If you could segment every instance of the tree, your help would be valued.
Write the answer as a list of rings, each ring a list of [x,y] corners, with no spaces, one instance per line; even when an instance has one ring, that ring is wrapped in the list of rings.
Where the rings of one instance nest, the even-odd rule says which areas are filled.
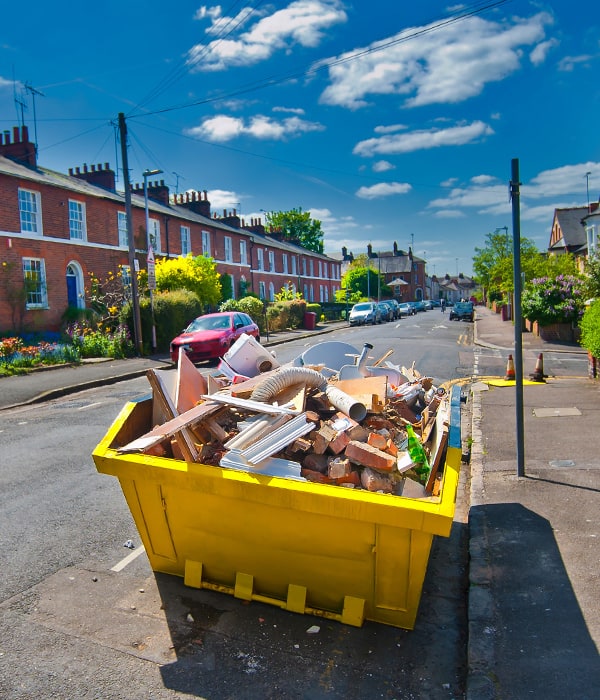
[[[283,237],[291,242],[295,242],[308,250],[319,253],[323,253],[324,249],[323,239],[325,237],[321,227],[321,221],[312,219],[309,212],[303,212],[302,208],[286,211],[270,212],[266,214],[266,218],[267,228],[281,233]]]
[[[596,299],[600,298],[600,256],[594,254],[586,261],[585,268],[586,277],[585,284],[585,293],[587,298],[592,298]]]
[[[343,276],[341,282],[342,290],[350,290],[350,298],[353,302],[357,301],[361,298],[376,297],[379,291],[384,296],[391,296],[391,290],[385,283],[384,279],[373,267],[351,267]]]
[[[513,268],[513,242],[507,233],[501,233],[497,231],[486,234],[486,245],[482,248],[476,247],[473,259],[473,268],[475,281],[484,289],[484,300],[499,300],[514,292]],[[520,251],[521,269],[526,281],[549,273],[548,258],[540,252],[534,242],[527,238],[520,238]],[[568,274],[567,269],[559,271]],[[559,274],[558,270],[553,274]],[[566,262],[565,268],[569,267]]]
[[[221,287],[220,276],[216,269],[216,265],[213,259],[203,256],[194,256],[189,255],[185,257],[180,257],[172,259],[159,259],[156,263],[156,286],[159,291],[173,291],[179,289],[186,289],[195,293],[205,306],[217,304],[221,299]]]

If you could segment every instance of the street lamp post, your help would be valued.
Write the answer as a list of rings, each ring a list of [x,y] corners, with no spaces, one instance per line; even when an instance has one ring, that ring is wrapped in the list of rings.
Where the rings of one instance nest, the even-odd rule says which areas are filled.
[[[147,247],[148,258],[147,265],[154,262],[153,249],[151,244],[150,231],[148,192],[148,177],[164,173],[159,169],[147,169],[143,172],[144,188],[145,216],[146,229]],[[152,348],[155,352],[157,345],[156,338],[156,331],[154,315],[153,285],[149,277],[148,281],[151,306],[152,334]]]

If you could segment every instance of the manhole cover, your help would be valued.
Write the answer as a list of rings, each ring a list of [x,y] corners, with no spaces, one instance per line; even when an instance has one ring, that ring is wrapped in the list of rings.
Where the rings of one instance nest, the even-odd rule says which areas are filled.
[[[580,416],[581,412],[575,407],[564,407],[560,408],[533,408],[533,415],[539,418],[548,417]]]

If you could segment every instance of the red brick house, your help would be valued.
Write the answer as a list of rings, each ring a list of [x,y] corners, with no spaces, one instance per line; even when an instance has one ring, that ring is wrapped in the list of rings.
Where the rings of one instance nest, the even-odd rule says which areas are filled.
[[[115,191],[115,174],[108,163],[74,168],[66,175],[37,165],[35,145],[29,141],[27,126],[0,133],[0,332],[57,330],[68,306],[86,307],[87,281],[91,273],[101,280],[121,269],[128,275],[129,261],[124,193]],[[156,257],[204,254],[214,259],[221,275],[230,275],[234,298],[250,290],[269,301],[289,282],[309,301],[330,301],[340,286],[340,265],[338,261],[267,234],[259,218],[247,224],[234,212],[212,213],[206,191],[172,196],[163,181],[148,183],[149,235]],[[132,189],[132,211],[136,263],[145,268],[147,253],[144,187],[136,184]]]

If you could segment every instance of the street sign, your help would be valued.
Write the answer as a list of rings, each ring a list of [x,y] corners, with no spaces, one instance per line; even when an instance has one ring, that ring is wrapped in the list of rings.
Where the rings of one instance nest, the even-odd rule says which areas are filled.
[[[148,288],[151,290],[156,290],[155,263],[153,250],[150,245],[148,252],[147,259]]]

